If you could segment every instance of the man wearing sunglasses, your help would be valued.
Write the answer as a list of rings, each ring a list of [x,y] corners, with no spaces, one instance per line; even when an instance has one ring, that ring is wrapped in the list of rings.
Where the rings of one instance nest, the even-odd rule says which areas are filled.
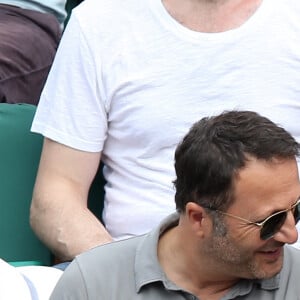
[[[299,219],[300,187],[296,158],[299,154],[299,145],[289,133],[266,118],[249,111],[229,111],[213,117],[203,118],[193,126],[176,149],[175,158],[176,179],[174,183],[176,188],[175,200],[177,211],[162,222],[159,227],[145,235],[97,247],[77,257],[65,271],[52,295],[51,299],[96,299],[109,300],[132,299],[191,299],[212,300],[223,299],[272,300],[295,300],[300,298],[300,251],[285,244],[293,244],[297,239],[296,223]]]

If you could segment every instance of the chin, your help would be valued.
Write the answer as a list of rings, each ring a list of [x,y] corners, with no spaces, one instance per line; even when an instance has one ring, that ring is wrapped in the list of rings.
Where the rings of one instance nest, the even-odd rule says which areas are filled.
[[[283,265],[283,259],[281,258],[273,262],[271,262],[257,263],[252,266],[252,273],[255,279],[268,279],[273,277],[279,273],[280,273],[281,270]]]
[[[249,264],[249,269],[254,278],[259,279],[266,279],[271,278],[278,274],[281,270],[283,265],[283,248],[279,248],[275,251],[271,251],[267,252],[265,251],[260,251],[256,253],[253,260]]]
[[[255,278],[258,279],[268,279],[273,277],[280,273],[281,269],[281,268],[278,270],[266,271],[262,271],[257,274],[254,275],[256,275]]]

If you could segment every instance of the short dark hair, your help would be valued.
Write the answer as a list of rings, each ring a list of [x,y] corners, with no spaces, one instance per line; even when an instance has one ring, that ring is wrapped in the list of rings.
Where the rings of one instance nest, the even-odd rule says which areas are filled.
[[[204,207],[218,209],[226,210],[234,200],[233,181],[238,171],[243,168],[250,157],[268,161],[274,158],[292,159],[299,155],[299,145],[293,137],[288,132],[265,117],[251,111],[226,111],[221,114],[216,116],[203,118],[194,124],[177,148],[175,154],[175,167],[177,179],[174,182],[176,189],[176,193],[175,197],[176,207],[179,212],[184,212],[187,202],[195,202]]]

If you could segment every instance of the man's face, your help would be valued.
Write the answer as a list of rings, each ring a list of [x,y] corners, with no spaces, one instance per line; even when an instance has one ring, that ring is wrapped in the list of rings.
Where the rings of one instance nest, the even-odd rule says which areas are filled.
[[[270,278],[276,274],[281,270],[283,261],[283,245],[286,243],[294,243],[297,239],[297,233],[295,226],[294,218],[291,212],[289,211],[285,222],[279,231],[271,238],[265,241],[260,239],[260,227],[225,215],[220,215],[223,219],[225,230],[214,229],[203,250],[220,266],[221,270],[232,276],[236,276],[242,278]],[[259,222],[278,211],[286,209],[296,202],[300,195],[300,186],[298,176],[297,164],[295,160],[284,160],[267,162],[253,159],[248,162],[245,168],[240,171],[235,182],[235,201],[226,212],[254,222]]]

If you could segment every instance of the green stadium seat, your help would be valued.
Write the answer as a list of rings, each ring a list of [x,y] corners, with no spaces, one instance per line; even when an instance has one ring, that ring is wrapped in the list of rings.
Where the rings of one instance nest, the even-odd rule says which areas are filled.
[[[0,257],[5,261],[10,262],[14,265],[49,265],[51,262],[51,253],[38,239],[30,228],[29,219],[29,211],[32,194],[42,146],[42,136],[30,132],[30,127],[36,108],[34,105],[24,104],[10,104],[0,103],[0,110],[0,206]]]
[[[53,261],[53,257],[50,251],[41,243],[32,230],[29,223],[29,212],[33,189],[39,162],[43,138],[41,135],[30,132],[31,123],[36,109],[35,105],[25,104],[10,104],[0,103],[0,110],[0,206],[0,258],[15,266],[34,265],[51,265]],[[91,187],[88,201],[88,205],[92,212],[101,220],[104,200],[104,187],[105,181],[102,174],[103,165],[101,164]]]

